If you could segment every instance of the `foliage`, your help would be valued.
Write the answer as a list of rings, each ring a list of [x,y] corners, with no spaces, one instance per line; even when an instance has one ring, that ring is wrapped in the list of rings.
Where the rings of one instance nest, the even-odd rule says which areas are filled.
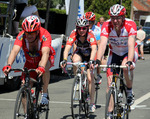
[[[84,7],[85,5],[85,11],[88,12],[86,11],[91,11],[95,13],[96,15],[96,17],[102,16],[106,19],[109,19],[110,18],[108,14],[109,9],[112,5],[116,4],[120,4],[121,0],[85,0],[84,4],[85,3]],[[127,11],[126,17],[128,17],[129,19],[130,15],[131,4],[131,0],[122,0],[122,5],[125,6],[125,7]],[[98,18],[95,19],[98,20]]]

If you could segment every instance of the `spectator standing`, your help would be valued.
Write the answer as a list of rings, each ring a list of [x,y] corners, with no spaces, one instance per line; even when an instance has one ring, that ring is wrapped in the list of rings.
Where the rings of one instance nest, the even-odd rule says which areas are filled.
[[[34,5],[28,5],[28,0],[15,0],[15,3],[16,13],[14,14],[14,18],[12,24],[13,29],[12,30],[12,35],[17,36],[19,32],[18,28],[19,26],[19,22],[20,18],[26,18],[27,16],[34,15],[38,16],[42,24],[43,22],[44,24],[45,20],[39,17],[39,14],[36,6]]]
[[[144,30],[142,30],[142,26],[140,24],[139,29],[137,32],[137,41],[136,41],[138,44],[140,51],[140,55],[141,53],[140,58],[143,60],[145,60],[144,56],[144,52],[143,49],[144,43],[143,42],[146,36],[146,34]]]
[[[100,17],[99,20],[99,22],[97,24],[98,27],[100,27],[100,30],[102,26],[105,21],[104,17]]]

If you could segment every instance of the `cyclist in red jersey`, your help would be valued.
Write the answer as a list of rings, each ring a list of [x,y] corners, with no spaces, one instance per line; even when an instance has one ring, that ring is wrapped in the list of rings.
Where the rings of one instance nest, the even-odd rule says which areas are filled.
[[[90,62],[88,61],[92,62],[90,64],[94,63],[94,59],[96,54],[97,48],[96,38],[91,30],[89,30],[89,21],[87,19],[83,18],[78,18],[76,22],[76,29],[72,31],[70,36],[67,41],[63,56],[64,60],[62,62],[63,65],[61,66],[62,68],[65,67],[67,60],[68,54],[73,44],[74,44],[75,48],[75,50],[73,54],[72,61],[75,62],[85,62],[83,61]],[[95,91],[94,84],[94,80],[91,75],[90,70],[94,67],[89,67],[91,68],[87,70],[87,75],[89,83],[90,102],[90,112],[94,112],[96,107],[95,108],[94,99],[94,95]],[[74,69],[76,69],[75,67]]]
[[[101,42],[99,46],[97,58],[97,64],[101,64],[101,60],[105,50],[106,49],[107,41],[109,41],[110,48],[110,52],[108,62],[107,64],[113,64],[130,66],[132,80],[129,80],[128,73],[127,69],[124,69],[124,76],[126,81],[127,87],[127,103],[130,105],[132,105],[134,101],[134,98],[132,92],[133,75],[133,71],[135,67],[135,62],[137,61],[138,57],[138,55],[135,49],[136,45],[135,44],[135,39],[137,31],[135,22],[129,19],[125,18],[126,10],[124,6],[117,4],[116,4],[112,6],[109,11],[110,19],[103,24],[101,31]],[[110,82],[111,84],[112,78],[112,71],[109,69],[107,69],[107,77],[108,81],[107,86],[107,91],[108,93]],[[112,109],[112,107],[110,107],[108,111],[111,113]]]
[[[52,48],[51,43],[51,36],[49,32],[45,29],[41,27],[41,24],[39,18],[36,16],[32,15],[25,18],[22,23],[22,29],[23,29],[18,35],[15,40],[14,45],[8,59],[7,64],[3,69],[4,74],[7,75],[15,59],[21,48],[23,49],[25,55],[26,61],[24,65],[24,67],[28,68],[29,69],[36,69],[36,72],[31,72],[30,75],[31,78],[36,79],[37,75],[39,76],[43,75],[43,83],[44,83],[43,87],[43,91],[42,95],[41,104],[44,105],[48,104],[47,94],[47,90],[50,78],[50,75],[49,68],[54,65],[54,60],[55,50]],[[22,84],[26,83],[25,82],[23,74],[22,77]]]

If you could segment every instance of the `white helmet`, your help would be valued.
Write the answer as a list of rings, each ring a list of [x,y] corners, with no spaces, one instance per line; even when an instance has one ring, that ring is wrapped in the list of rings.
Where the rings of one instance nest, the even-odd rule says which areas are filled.
[[[80,27],[89,26],[89,21],[86,19],[84,18],[80,18],[76,20],[76,26]]]
[[[108,12],[110,16],[121,16],[126,14],[126,10],[124,6],[117,4],[114,5],[110,8],[109,12]]]

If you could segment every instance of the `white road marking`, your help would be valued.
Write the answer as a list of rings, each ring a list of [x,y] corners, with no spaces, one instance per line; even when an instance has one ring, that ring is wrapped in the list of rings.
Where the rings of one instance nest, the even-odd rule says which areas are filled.
[[[132,110],[136,108],[136,106],[149,98],[150,98],[150,92],[144,95],[138,99],[136,99],[134,103],[131,107]]]

